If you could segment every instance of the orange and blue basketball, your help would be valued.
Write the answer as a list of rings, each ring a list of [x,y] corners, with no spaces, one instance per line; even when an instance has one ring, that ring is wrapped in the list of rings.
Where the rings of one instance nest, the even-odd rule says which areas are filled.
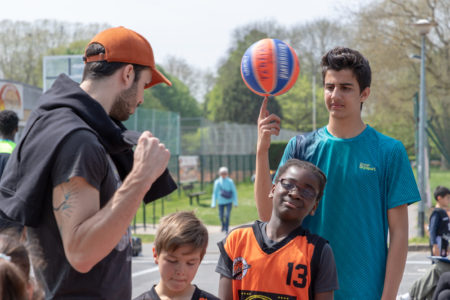
[[[280,40],[267,38],[259,41],[250,46],[244,54],[241,63],[241,75],[248,88],[255,93],[262,96],[275,96],[280,95],[288,91],[294,84],[298,77],[300,67],[297,55],[290,45]]]

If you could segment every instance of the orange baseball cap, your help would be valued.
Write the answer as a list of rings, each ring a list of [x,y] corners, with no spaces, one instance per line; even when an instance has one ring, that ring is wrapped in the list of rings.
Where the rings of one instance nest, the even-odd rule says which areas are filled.
[[[156,68],[152,47],[148,41],[142,36],[136,32],[121,26],[119,27],[109,28],[97,34],[90,42],[88,46],[94,43],[100,44],[105,48],[105,52],[97,55],[86,57],[85,62],[105,61],[110,62],[118,62],[142,65],[149,67],[152,73],[152,81],[144,87],[147,88],[160,83],[165,83],[170,86],[173,84],[160,72]]]

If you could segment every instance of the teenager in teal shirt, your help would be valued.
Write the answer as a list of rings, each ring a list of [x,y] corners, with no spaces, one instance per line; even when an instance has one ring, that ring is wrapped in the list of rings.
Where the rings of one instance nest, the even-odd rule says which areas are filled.
[[[324,172],[328,179],[323,198],[314,216],[305,219],[303,225],[311,231],[329,240],[335,256],[340,287],[335,294],[335,299],[341,300],[362,299],[395,299],[402,277],[407,254],[408,236],[408,216],[407,205],[421,199],[405,149],[401,142],[382,134],[363,122],[361,115],[362,106],[370,94],[371,73],[369,62],[357,51],[347,48],[336,47],[324,55],[321,62],[323,79],[325,104],[329,112],[329,120],[328,125],[314,132],[292,138],[286,148],[280,165],[290,158],[296,158],[312,162]],[[268,152],[271,134],[278,134],[280,119],[274,115],[270,115],[266,108],[267,98],[263,103],[258,121],[258,140],[256,169],[255,194],[259,215],[262,220],[267,220],[273,207],[267,197],[271,184],[269,175]]]

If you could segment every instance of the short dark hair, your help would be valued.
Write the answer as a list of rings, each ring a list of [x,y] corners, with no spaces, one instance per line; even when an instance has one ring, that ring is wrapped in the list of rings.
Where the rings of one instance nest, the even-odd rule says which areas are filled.
[[[322,79],[324,84],[326,72],[329,70],[333,70],[338,71],[345,69],[350,69],[354,74],[360,87],[360,92],[371,85],[371,69],[368,60],[359,52],[355,50],[349,48],[341,47],[335,47],[327,52],[322,58],[321,62],[322,72]]]
[[[446,187],[442,186],[438,186],[435,188],[434,195],[435,200],[438,200],[438,197],[444,197],[449,194],[450,194],[450,189]]]
[[[100,79],[109,76],[113,74],[119,69],[129,64],[129,63],[116,62],[98,61],[93,62],[86,62],[83,73],[82,81],[89,79]],[[101,53],[105,53],[105,48],[101,44],[95,43],[91,43],[87,48],[85,54],[86,56],[82,59],[86,61],[86,57],[97,55]],[[137,82],[139,80],[141,71],[145,69],[149,69],[149,67],[141,65],[136,64],[132,64],[135,72],[134,82]]]
[[[8,110],[2,110],[4,111],[0,111],[0,133],[4,136],[12,136],[15,130],[19,129],[18,128],[19,119],[17,115],[14,111]]]
[[[279,168],[275,181],[277,184],[279,181],[281,176],[292,166],[298,167],[298,168],[302,169],[309,170],[315,175],[319,182],[319,193],[316,200],[319,201],[323,195],[323,193],[327,179],[325,174],[316,166],[310,162],[304,161],[297,159],[289,159],[284,165]]]

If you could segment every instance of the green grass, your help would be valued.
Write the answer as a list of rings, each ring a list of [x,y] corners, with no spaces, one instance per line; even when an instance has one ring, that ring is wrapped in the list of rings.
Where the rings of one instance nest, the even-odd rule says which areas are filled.
[[[436,201],[435,200],[433,196],[433,193],[435,189],[438,185],[446,186],[446,187],[450,188],[450,170],[442,170],[438,167],[430,167],[430,176],[429,174],[430,189],[432,197],[432,203],[434,207]],[[417,181],[417,177],[416,170],[414,170],[414,173]]]
[[[155,237],[155,235],[151,234],[133,234],[133,236],[141,238],[141,242],[144,243],[152,243],[154,241]]]
[[[429,237],[427,236],[423,237],[414,237],[409,239],[409,243],[412,244],[428,244],[429,242]]]
[[[430,189],[432,197],[432,206],[434,206],[436,202],[433,196],[434,189],[439,185],[443,185],[449,187],[450,187],[450,170],[442,170],[437,167],[430,167],[430,172],[429,179]],[[418,244],[429,244],[429,237],[426,232],[425,237],[413,237],[409,239],[409,243]],[[426,210],[425,223],[428,223],[429,214],[431,210],[427,209]],[[417,174],[414,168],[414,172],[417,181]]]
[[[167,197],[146,205],[146,216],[147,224],[157,224],[161,215],[166,215],[172,212],[184,210],[195,211],[196,215],[207,225],[220,225],[218,217],[218,208],[210,208],[212,189],[212,184],[205,184],[204,189],[207,193],[200,197],[200,206],[193,200],[193,206],[189,205],[189,200],[182,190],[180,194],[176,191]],[[230,222],[232,226],[248,223],[258,219],[257,210],[255,204],[253,193],[253,183],[249,182],[244,182],[236,185],[238,196],[238,207],[233,207],[232,209]],[[444,171],[434,167],[430,169],[430,186],[432,193],[437,185],[443,185],[450,186],[450,171]],[[136,218],[137,223],[143,223],[143,208],[141,207],[137,213]],[[193,191],[201,190],[197,183]]]
[[[156,201],[145,206],[145,211],[147,224],[157,224],[161,216],[178,211],[194,211],[198,218],[208,225],[220,225],[218,214],[218,208],[211,208],[212,184],[205,184],[203,189],[207,192],[200,197],[200,206],[196,202],[194,198],[193,205],[189,205],[189,199],[182,190],[180,196],[177,190],[167,197]],[[251,222],[257,219],[258,217],[253,195],[253,183],[249,182],[244,182],[236,184],[238,196],[238,206],[232,208],[230,220],[230,225],[234,226]],[[136,215],[136,223],[143,223],[144,217],[144,210],[141,206]],[[201,189],[197,184],[193,191],[197,191]]]
[[[432,193],[438,185],[441,185],[446,186],[450,188],[450,171],[448,170],[441,170],[438,168],[431,168],[430,173],[430,186]]]

